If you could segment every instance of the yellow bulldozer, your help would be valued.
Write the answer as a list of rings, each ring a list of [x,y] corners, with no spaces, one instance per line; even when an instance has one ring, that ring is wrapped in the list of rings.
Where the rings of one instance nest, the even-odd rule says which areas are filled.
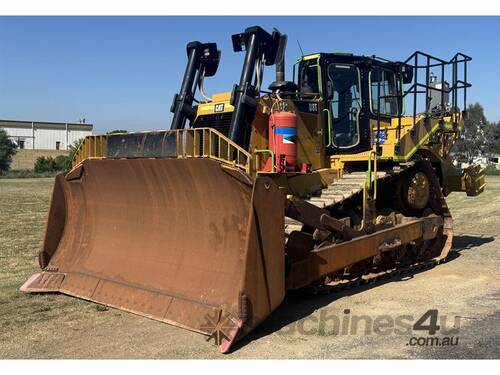
[[[463,170],[454,166],[449,152],[462,133],[466,117],[467,65],[471,58],[459,52],[450,60],[443,60],[418,51],[403,62],[346,53],[317,53],[300,56],[293,66],[293,80],[285,81],[285,58],[286,36],[275,29],[270,33],[255,25],[232,37],[234,52],[244,51],[242,74],[230,92],[206,96],[203,87],[204,78],[216,75],[221,54],[215,43],[190,42],[187,46],[187,65],[181,87],[172,104],[173,119],[170,130],[86,136],[74,157],[72,170],[56,176],[43,245],[39,253],[40,272],[30,277],[21,288],[24,293],[59,292],[125,310],[214,337],[222,352],[228,352],[233,344],[261,323],[283,300],[287,291],[302,289],[316,291],[350,287],[389,276],[431,267],[445,261],[452,244],[452,219],[444,198],[451,192],[465,192],[472,197],[484,191],[484,170],[474,165]],[[264,67],[275,65],[276,80],[266,89],[262,88]]]

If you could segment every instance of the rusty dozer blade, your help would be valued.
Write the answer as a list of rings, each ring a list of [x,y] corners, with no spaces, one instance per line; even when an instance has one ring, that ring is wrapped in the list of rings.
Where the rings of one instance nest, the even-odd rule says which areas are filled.
[[[39,255],[42,272],[32,276],[20,289],[25,292],[52,292],[57,291],[142,315],[215,337],[222,352],[227,352],[231,345],[267,317],[283,300],[285,291],[284,250],[284,232],[276,229],[284,226],[284,195],[269,178],[259,177],[252,181],[243,173],[208,159],[145,159],[87,160],[70,172],[56,177],[44,243]]]

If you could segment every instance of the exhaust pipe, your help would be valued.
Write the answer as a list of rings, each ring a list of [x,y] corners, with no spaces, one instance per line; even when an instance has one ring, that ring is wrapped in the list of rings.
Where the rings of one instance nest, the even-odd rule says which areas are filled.
[[[280,38],[279,42],[278,51],[276,59],[276,82],[285,82],[285,53],[287,41],[287,35],[283,34]]]
[[[270,84],[268,88],[273,92],[281,91],[280,92],[281,95],[289,95],[295,93],[298,89],[297,85],[293,82],[285,80],[285,55],[287,40],[287,35],[283,34],[280,39],[279,44],[278,51],[276,59],[276,80]]]

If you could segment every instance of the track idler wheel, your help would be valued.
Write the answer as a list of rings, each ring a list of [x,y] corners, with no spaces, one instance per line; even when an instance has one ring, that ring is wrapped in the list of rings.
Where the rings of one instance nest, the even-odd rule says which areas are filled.
[[[430,183],[426,174],[421,171],[416,171],[409,175],[403,176],[399,180],[397,185],[398,191],[398,202],[400,207],[406,211],[410,212],[421,211],[428,205],[430,196]]]

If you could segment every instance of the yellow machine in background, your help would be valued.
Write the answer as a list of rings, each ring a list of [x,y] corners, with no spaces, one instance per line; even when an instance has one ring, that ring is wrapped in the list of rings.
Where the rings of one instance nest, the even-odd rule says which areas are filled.
[[[72,170],[56,178],[44,244],[39,255],[42,272],[32,276],[21,288],[26,292],[58,291],[151,317],[214,337],[223,352],[261,322],[281,303],[288,289],[328,289],[355,286],[373,279],[434,266],[445,260],[452,244],[452,219],[444,198],[452,191],[462,191],[473,197],[484,191],[484,171],[475,165],[465,170],[454,168],[450,151],[463,130],[466,114],[467,67],[470,57],[459,53],[447,62],[418,51],[403,63],[343,53],[319,53],[300,57],[294,65],[294,81],[285,81],[284,73],[286,36],[275,30],[270,34],[256,26],[232,36],[234,52],[246,51],[240,80],[231,92],[205,96],[203,80],[217,73],[220,54],[215,43],[190,42],[187,46],[188,63],[181,87],[172,104],[173,119],[170,130],[86,137],[75,156]],[[276,65],[276,79],[267,90],[262,89],[264,66]],[[194,99],[197,87],[204,99]]]

